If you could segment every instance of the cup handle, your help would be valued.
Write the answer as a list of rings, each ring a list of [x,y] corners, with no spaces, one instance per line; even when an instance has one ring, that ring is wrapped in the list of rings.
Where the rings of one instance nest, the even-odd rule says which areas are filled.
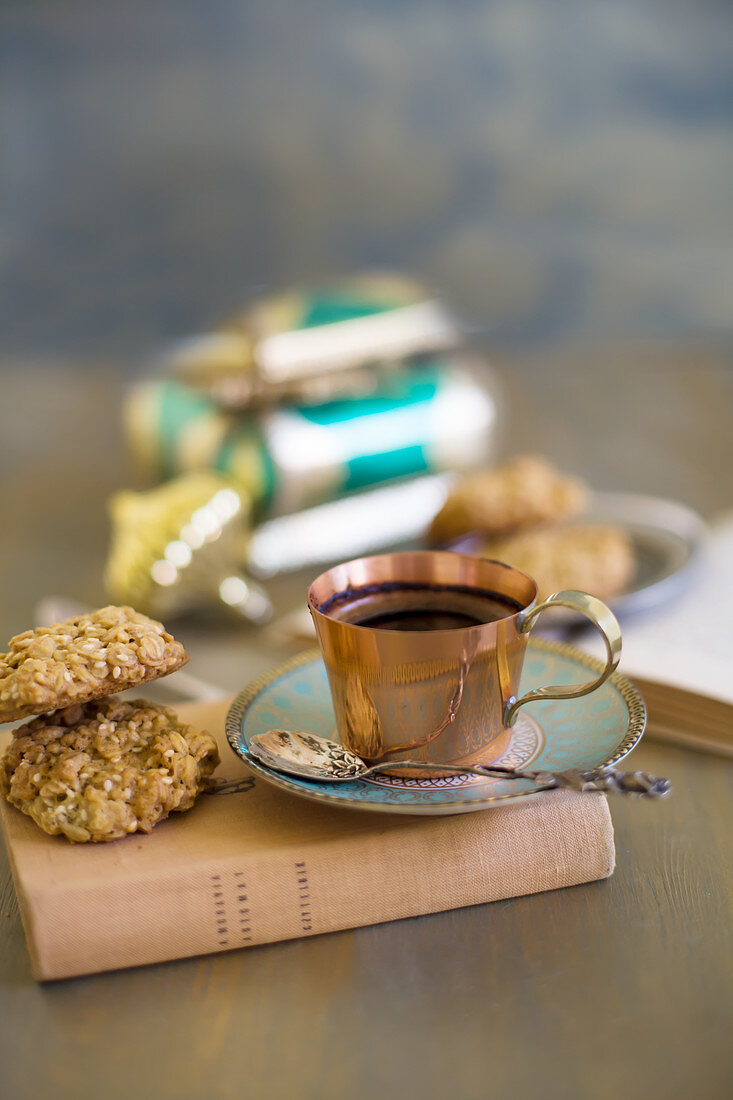
[[[580,697],[592,692],[601,686],[617,667],[621,653],[621,630],[616,617],[602,601],[586,593],[573,590],[564,590],[552,594],[547,600],[519,614],[519,631],[527,634],[541,612],[551,607],[565,607],[575,611],[589,619],[603,637],[606,649],[606,665],[598,678],[582,685],[541,687],[530,691],[518,699],[512,697],[508,700],[504,713],[504,725],[510,728],[515,722],[519,708],[529,702],[539,699],[568,699]]]

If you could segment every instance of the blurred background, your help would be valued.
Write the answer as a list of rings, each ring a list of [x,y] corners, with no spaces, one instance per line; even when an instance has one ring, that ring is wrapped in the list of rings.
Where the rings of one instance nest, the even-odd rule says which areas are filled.
[[[544,346],[557,340],[730,334],[733,275],[733,80],[731,4],[721,0],[224,0],[98,4],[90,0],[2,3],[2,324],[6,353],[125,355],[132,369],[157,342],[205,326],[258,288],[366,267],[395,265],[434,285],[498,346]]]
[[[224,0],[98,4],[90,0],[6,1],[0,7],[0,290],[0,456],[3,472],[0,554],[5,635],[28,626],[36,596],[53,588],[99,604],[110,492],[137,483],[119,427],[123,394],[167,342],[208,328],[258,294],[366,269],[387,267],[413,276],[449,304],[493,369],[501,393],[502,451],[537,450],[600,488],[653,492],[683,501],[710,518],[733,503],[731,480],[733,273],[733,14],[726,0]]]

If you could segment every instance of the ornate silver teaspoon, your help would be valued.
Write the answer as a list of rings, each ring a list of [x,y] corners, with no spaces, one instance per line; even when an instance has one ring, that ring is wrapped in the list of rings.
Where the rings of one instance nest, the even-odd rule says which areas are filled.
[[[383,771],[401,768],[409,771],[430,769],[463,774],[467,773],[503,779],[527,779],[539,784],[542,789],[564,788],[580,791],[599,791],[659,798],[669,793],[672,787],[668,779],[641,772],[620,772],[610,767],[601,767],[585,771],[574,769],[558,772],[510,769],[495,765],[461,766],[420,762],[413,760],[390,761],[369,765],[354,753],[332,740],[304,732],[273,729],[264,734],[254,735],[249,744],[249,752],[258,762],[275,771],[309,779],[331,782],[350,782]]]

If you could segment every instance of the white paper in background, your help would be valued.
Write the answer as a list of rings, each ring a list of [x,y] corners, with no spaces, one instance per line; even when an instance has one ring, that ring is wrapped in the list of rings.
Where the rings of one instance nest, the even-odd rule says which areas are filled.
[[[640,617],[622,622],[623,646],[619,671],[707,695],[733,703],[733,514],[713,524],[711,535],[690,587],[666,606]],[[594,632],[573,643],[595,656],[604,657],[604,645]]]

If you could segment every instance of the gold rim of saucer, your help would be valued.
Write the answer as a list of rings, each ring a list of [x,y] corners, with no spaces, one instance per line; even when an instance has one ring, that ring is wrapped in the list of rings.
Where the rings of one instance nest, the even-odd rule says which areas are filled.
[[[256,697],[275,680],[287,673],[321,658],[319,648],[311,648],[281,663],[255,679],[235,697],[227,713],[225,731],[228,743],[233,752],[242,759],[236,739],[240,738],[245,713]],[[595,766],[612,766],[625,757],[640,741],[646,727],[646,707],[639,691],[627,677],[615,671],[606,682],[614,686],[625,703],[628,713],[628,725],[626,733],[613,754]],[[267,773],[267,781],[282,789],[314,801],[334,803],[349,808],[388,813],[426,813],[424,808],[410,810],[390,804],[352,802],[345,797],[319,790],[316,783],[310,783],[308,787],[294,786],[289,777],[264,768],[255,770],[257,775]],[[528,646],[568,657],[598,674],[604,668],[604,662],[586,654],[569,644],[540,639],[530,639]],[[480,810],[494,803],[531,797],[548,792],[541,790],[492,795],[480,800],[451,800],[449,813],[463,810]]]

